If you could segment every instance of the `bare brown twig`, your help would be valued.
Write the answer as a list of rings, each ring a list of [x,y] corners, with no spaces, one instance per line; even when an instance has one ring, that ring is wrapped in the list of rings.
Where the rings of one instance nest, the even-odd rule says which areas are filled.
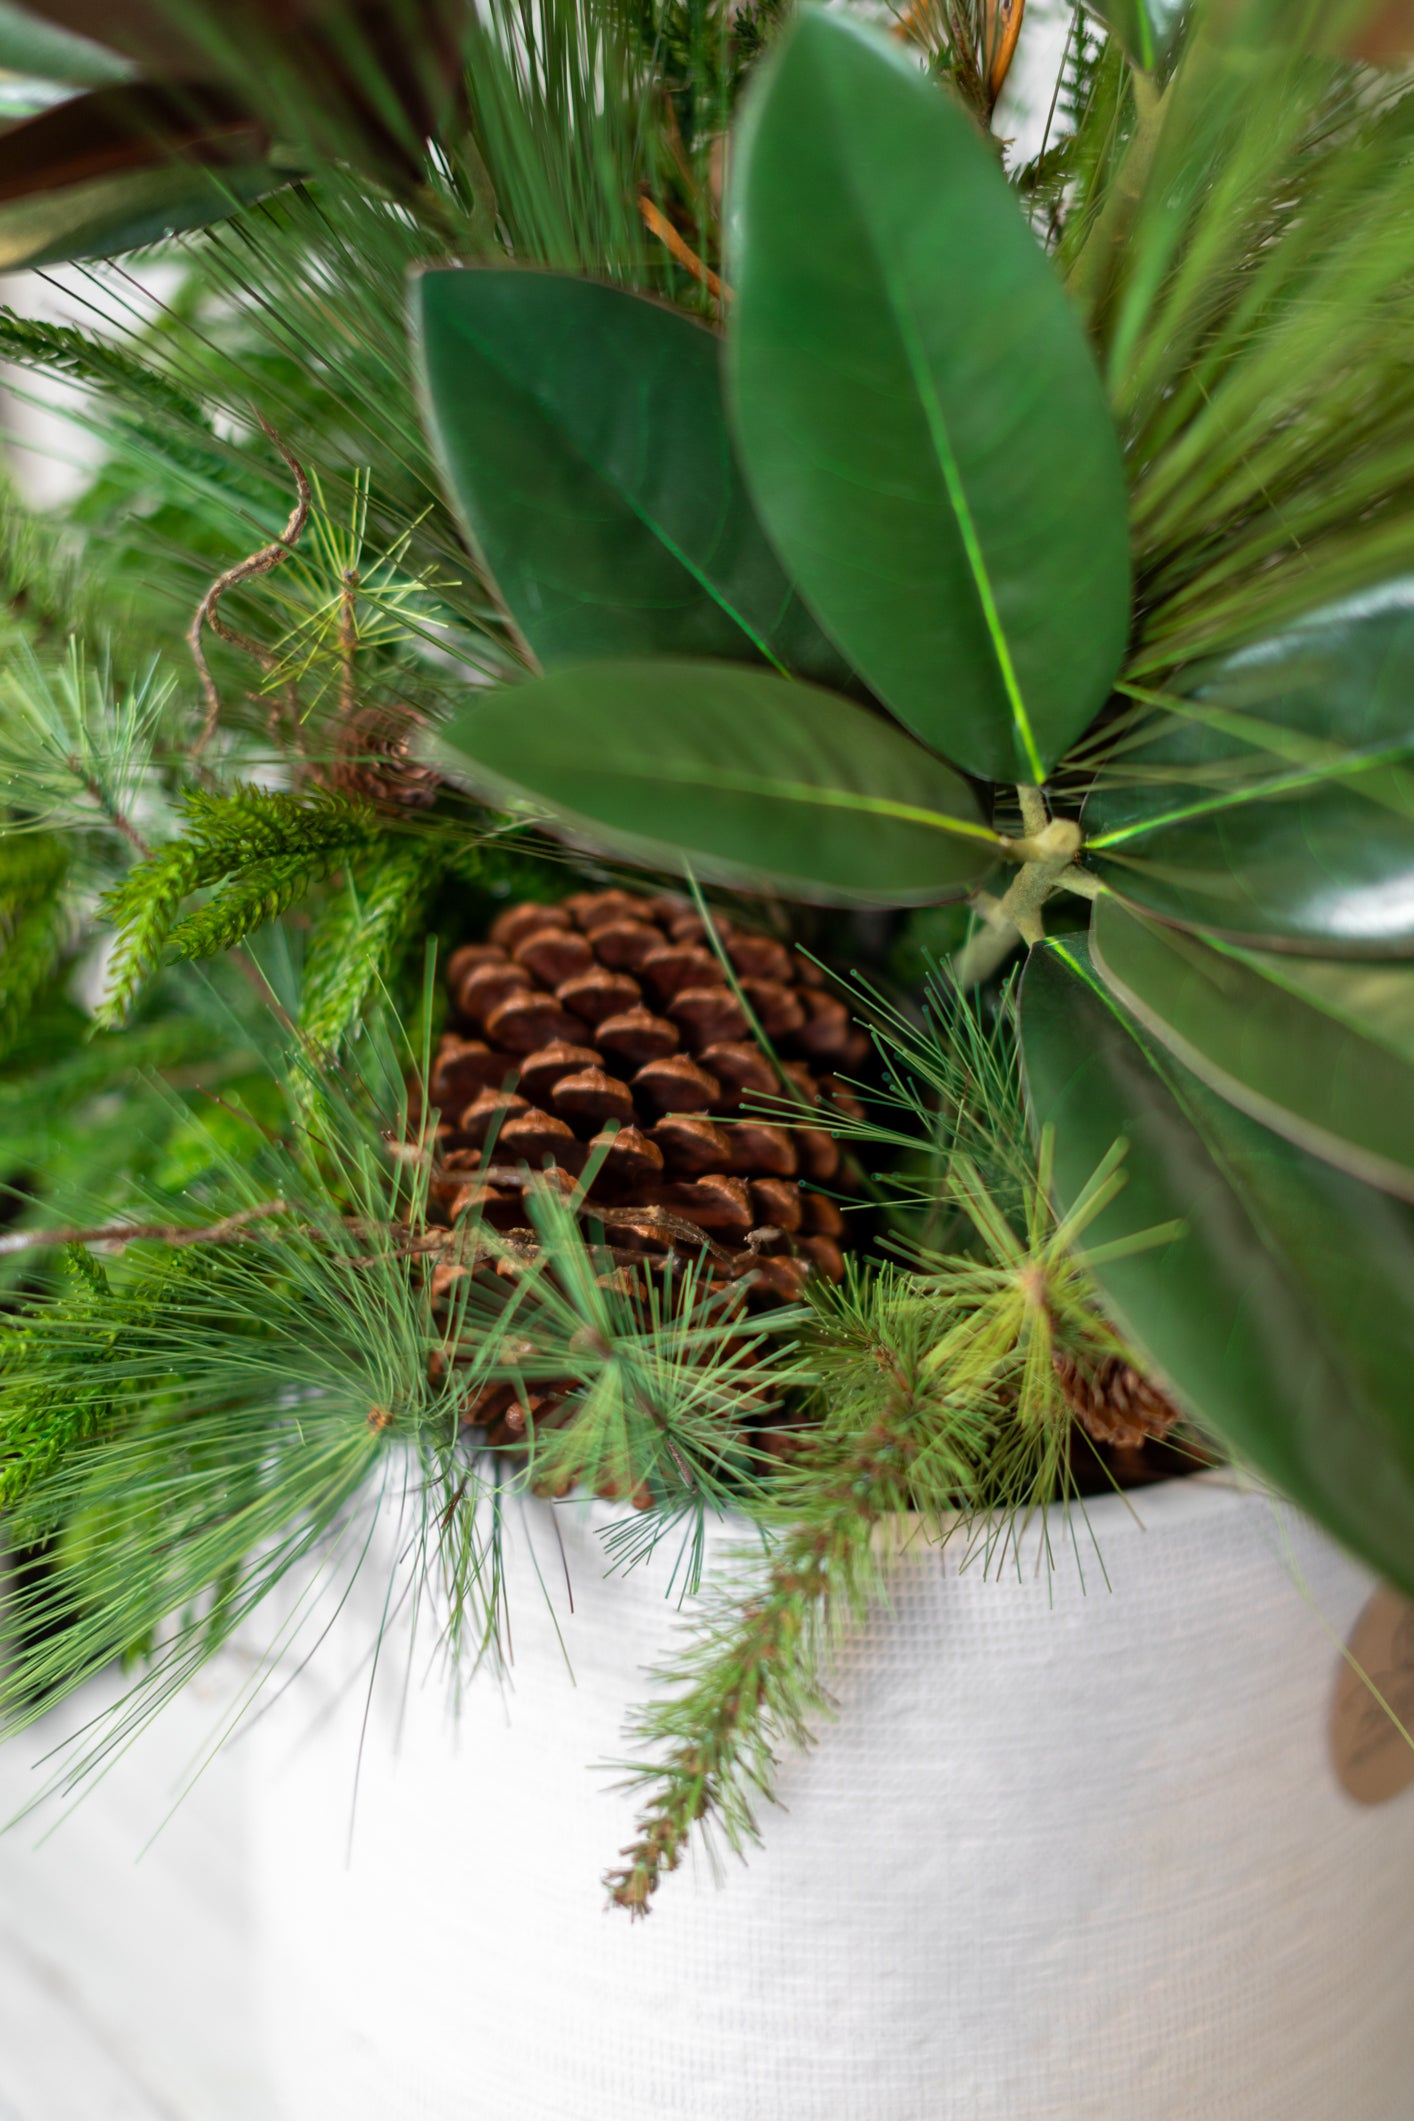
[[[174,1245],[198,1243],[224,1243],[243,1237],[249,1224],[286,1211],[286,1201],[278,1199],[238,1212],[209,1225],[115,1223],[93,1227],[64,1227],[7,1233],[0,1237],[0,1257],[35,1248],[59,1245],[156,1241]]]
[[[733,290],[697,256],[661,209],[647,196],[640,194],[638,202],[641,217],[647,227],[667,248],[671,256],[719,301],[725,304],[733,298]]]
[[[251,654],[268,674],[276,660],[263,646],[228,626],[219,615],[219,602],[226,593],[242,583],[271,571],[292,552],[307,522],[311,496],[309,481],[303,468],[262,414],[257,413],[258,422],[293,473],[296,486],[296,502],[281,536],[226,570],[207,589],[198,607],[187,636],[206,702],[206,716],[191,753],[198,759],[214,733],[220,718],[220,698],[205,655],[202,636],[207,625],[221,638]]]
[[[151,854],[150,846],[142,837],[126,814],[107,799],[96,777],[85,768],[79,755],[70,753],[65,761],[91,798],[116,830],[124,836],[143,859]]]

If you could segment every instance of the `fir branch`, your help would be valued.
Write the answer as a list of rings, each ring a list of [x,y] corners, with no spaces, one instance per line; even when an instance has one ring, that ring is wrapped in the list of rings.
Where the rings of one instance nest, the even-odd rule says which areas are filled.
[[[95,1022],[100,1029],[116,1030],[125,1020],[141,986],[160,961],[183,901],[205,880],[201,848],[192,840],[177,840],[141,861],[105,899],[101,909],[117,930],[117,939],[107,969],[107,983],[103,1002],[95,1012]]]
[[[642,1916],[666,1873],[679,1865],[695,1827],[739,1854],[758,1835],[757,1802],[771,1796],[779,1746],[808,1743],[811,1720],[830,1705],[825,1672],[832,1647],[885,1592],[874,1540],[879,1527],[914,1511],[936,1534],[947,1521],[980,1525],[989,1550],[1005,1540],[1018,1516],[1045,1510],[1068,1490],[1071,1417],[1066,1376],[1095,1374],[1124,1355],[1120,1339],[1099,1312],[1078,1241],[1120,1186],[1121,1145],[1096,1170],[1070,1215],[1058,1221],[1050,1206],[1051,1145],[1043,1134],[1020,1210],[1005,1215],[970,1157],[952,1156],[949,1188],[972,1225],[981,1255],[920,1256],[915,1271],[852,1269],[844,1289],[819,1292],[816,1328],[801,1350],[801,1368],[814,1377],[813,1420],[760,1514],[772,1541],[764,1582],[751,1555],[737,1554],[677,1661],[652,1676],[670,1697],[635,1715],[630,1733],[653,1757],[632,1774],[647,1795],[623,1865],[606,1876],[612,1903]],[[1132,1250],[1171,1238],[1167,1227],[1131,1237]]]
[[[195,960],[235,948],[247,935],[284,912],[309,892],[346,853],[343,843],[332,846],[288,853],[251,862],[206,905],[183,918],[170,933],[169,946],[173,957]]]

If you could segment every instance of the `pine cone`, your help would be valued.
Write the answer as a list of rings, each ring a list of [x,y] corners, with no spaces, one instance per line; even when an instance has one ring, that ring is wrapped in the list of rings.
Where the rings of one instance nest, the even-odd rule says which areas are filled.
[[[486,940],[456,949],[446,967],[454,1017],[437,1050],[428,1091],[441,1116],[432,1198],[453,1220],[472,1209],[500,1233],[533,1235],[524,1201],[526,1185],[556,1180],[568,1191],[594,1158],[603,1157],[584,1196],[583,1214],[601,1224],[630,1291],[684,1256],[701,1260],[710,1294],[738,1291],[753,1310],[795,1300],[808,1273],[842,1277],[843,1216],[822,1188],[839,1180],[840,1152],[828,1128],[749,1117],[751,1100],[796,1094],[806,1108],[828,1094],[841,1109],[859,1109],[830,1071],[859,1064],[868,1045],[816,968],[780,943],[718,918],[715,927],[755,1019],[781,1059],[789,1091],[760,1045],[695,912],[684,900],[612,891],[578,893],[555,905],[520,903],[499,916]],[[512,1441],[524,1431],[527,1411],[543,1422],[554,1416],[560,1395],[551,1387],[528,1411],[507,1387],[493,1387],[470,1416],[497,1440]]]
[[[1181,1418],[1179,1408],[1153,1383],[1121,1357],[1114,1354],[1085,1365],[1064,1349],[1055,1351],[1053,1364],[1064,1394],[1078,1422],[1096,1442],[1134,1450],[1148,1440],[1163,1439]]]
[[[352,717],[339,732],[339,741],[328,777],[330,784],[341,792],[390,809],[423,809],[435,802],[441,785],[441,775],[414,756],[410,746],[411,719],[376,709],[362,711]]]

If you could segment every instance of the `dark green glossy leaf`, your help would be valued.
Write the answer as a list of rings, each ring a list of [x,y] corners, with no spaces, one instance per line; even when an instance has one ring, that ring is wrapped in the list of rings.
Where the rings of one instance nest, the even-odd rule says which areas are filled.
[[[444,479],[517,624],[540,662],[547,664],[595,656],[697,654],[738,661],[756,656],[818,678],[847,683],[846,668],[790,587],[763,533],[737,469],[722,403],[718,339],[686,316],[620,290],[561,275],[508,269],[426,271],[414,285],[413,316],[423,373],[428,421]]]
[[[1119,894],[1163,916],[1251,941],[1342,955],[1402,955],[1414,950],[1414,582],[1403,580],[1316,614],[1288,633],[1195,673],[1188,710],[1164,718],[1150,740],[1117,756],[1108,779],[1086,806],[1085,825],[1091,863]]]
[[[1187,9],[1187,0],[1087,0],[1089,10],[1110,28],[1133,63],[1144,71],[1154,71],[1166,60],[1176,44]]]
[[[1366,965],[1242,951],[1151,922],[1110,900],[1097,904],[1092,933],[1092,958],[1111,990],[1156,1038],[1222,1096],[1293,1141],[1375,1185],[1414,1200],[1414,965]]]
[[[1218,1098],[1178,1063],[1147,1045],[1139,1028],[1101,986],[1079,944],[1037,948],[1027,965],[1021,997],[1021,1042],[1034,1121],[1055,1125],[1057,1197],[1070,1205],[1117,1137],[1128,1141],[1125,1188],[1085,1234],[1089,1249],[1182,1219],[1184,1234],[1153,1248],[1094,1262],[1095,1277],[1117,1320],[1193,1414],[1391,1579],[1414,1593],[1414,1402],[1409,1383],[1409,1351],[1414,1345],[1414,1210],[1289,1143]]]
[[[130,70],[127,60],[90,38],[38,17],[29,9],[0,0],[0,70],[75,87],[89,87],[123,79]]]
[[[734,412],[748,478],[775,545],[829,633],[890,708],[923,740],[979,776],[1037,781],[1091,720],[1116,674],[1129,626],[1129,577],[1125,485],[1119,447],[1084,334],[987,146],[958,104],[881,37],[847,15],[805,10],[763,70],[734,150],[732,279],[737,292],[728,336]]]
[[[286,180],[266,163],[264,130],[226,98],[205,90],[169,90],[136,81],[79,95],[0,133],[0,271],[94,256],[110,256],[225,217],[243,203]]]
[[[842,697],[750,667],[668,660],[574,665],[467,703],[440,734],[432,753],[448,773],[497,798],[529,797],[553,811],[570,832],[596,846],[672,868],[687,860],[703,875],[829,902],[916,904],[960,894],[980,880],[995,860],[995,838],[980,821],[968,785],[884,720]]]

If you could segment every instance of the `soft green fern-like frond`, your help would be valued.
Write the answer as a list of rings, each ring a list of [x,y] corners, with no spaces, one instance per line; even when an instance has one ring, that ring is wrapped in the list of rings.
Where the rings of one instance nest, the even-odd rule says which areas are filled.
[[[163,375],[150,361],[138,358],[120,344],[73,326],[22,316],[5,307],[0,310],[0,357],[9,363],[110,393],[125,409],[163,421],[205,430],[210,425],[201,404]]]
[[[446,859],[442,844],[415,838],[381,840],[321,910],[307,949],[300,1017],[301,1028],[317,1050],[331,1057],[339,1056],[367,1006],[390,975],[405,945],[412,939]]]
[[[106,1029],[121,1023],[143,981],[170,945],[177,955],[194,959],[227,948],[285,909],[350,854],[367,846],[374,829],[369,807],[336,794],[316,792],[306,796],[239,785],[223,793],[190,789],[181,801],[187,832],[135,866],[104,902],[118,938],[109,969],[108,990],[95,1020]],[[181,906],[194,891],[209,885],[223,886],[207,906],[181,920]]]
[[[113,1382],[138,1357],[149,1337],[162,1332],[164,1308],[190,1294],[198,1262],[186,1254],[160,1257],[119,1293],[99,1264],[81,1245],[68,1248],[73,1293],[60,1297],[0,1338],[0,1506],[8,1515],[13,1535],[24,1544],[43,1537],[53,1526],[24,1507],[27,1496],[74,1453],[106,1432],[111,1439],[122,1415],[122,1391]]]
[[[142,983],[159,962],[183,902],[203,880],[201,854],[194,843],[178,839],[139,863],[109,897],[105,908],[117,931],[117,940],[108,965],[106,995],[94,1019],[101,1028],[113,1029],[122,1024]]]
[[[303,898],[359,840],[351,838],[253,861],[228,879],[209,903],[186,916],[170,931],[169,946],[174,958],[200,959],[237,946],[250,933],[278,917]]]

